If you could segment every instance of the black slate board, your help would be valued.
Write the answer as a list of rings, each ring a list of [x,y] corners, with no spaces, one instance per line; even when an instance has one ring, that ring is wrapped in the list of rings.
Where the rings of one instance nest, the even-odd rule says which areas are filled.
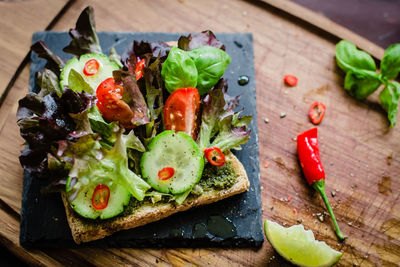
[[[246,169],[251,184],[248,192],[202,207],[176,214],[160,221],[133,229],[118,232],[101,240],[87,243],[79,246],[112,247],[243,247],[261,246],[263,239],[261,209],[259,159],[255,81],[253,54],[253,40],[251,34],[227,33],[221,33],[216,36],[225,45],[232,60],[224,76],[228,81],[228,91],[230,95],[242,95],[239,109],[245,107],[244,114],[253,116],[250,128],[252,129],[250,141],[244,145],[242,150],[235,153]],[[39,194],[41,182],[25,172],[24,177],[21,216],[20,243],[26,247],[75,247],[66,218],[63,205],[59,195],[45,196]],[[104,53],[108,53],[113,44],[121,55],[133,40],[164,41],[176,41],[181,34],[169,33],[134,33],[100,32],[99,37]],[[33,43],[42,39],[55,53],[65,59],[72,57],[61,50],[71,41],[67,32],[38,32],[33,35]],[[36,54],[32,53],[31,60],[30,89],[35,92],[35,72],[43,68],[45,64],[44,60],[38,58]],[[246,86],[239,86],[237,80],[240,75],[246,75],[251,79]],[[223,234],[221,230],[227,232]]]

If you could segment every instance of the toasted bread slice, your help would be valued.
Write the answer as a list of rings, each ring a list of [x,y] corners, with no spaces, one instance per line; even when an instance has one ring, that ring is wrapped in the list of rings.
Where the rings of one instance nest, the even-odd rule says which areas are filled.
[[[242,164],[230,151],[226,156],[226,160],[230,163],[237,175],[236,183],[227,189],[217,190],[213,189],[205,191],[199,196],[190,195],[181,205],[174,203],[166,203],[144,204],[135,209],[133,213],[125,216],[120,216],[106,223],[89,223],[76,214],[70,206],[64,193],[61,195],[66,209],[67,218],[72,234],[74,241],[78,244],[82,242],[86,242],[96,240],[112,234],[115,232],[140,226],[165,218],[177,212],[184,211],[197,206],[209,204],[246,191],[249,187],[249,181],[245,170]]]

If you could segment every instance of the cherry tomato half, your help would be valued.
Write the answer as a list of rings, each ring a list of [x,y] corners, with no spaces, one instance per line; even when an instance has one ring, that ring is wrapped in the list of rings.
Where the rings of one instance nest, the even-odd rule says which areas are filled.
[[[139,80],[143,75],[143,70],[145,62],[144,58],[143,60],[142,58],[137,64],[135,68],[136,80]]]
[[[158,172],[158,177],[159,179],[164,181],[169,179],[173,176],[175,172],[174,168],[170,167],[165,167]]]
[[[310,106],[309,113],[309,117],[313,124],[320,124],[324,116],[326,109],[325,105],[323,103],[319,102],[315,102]]]
[[[219,147],[212,147],[204,149],[204,153],[206,158],[212,165],[217,166],[223,166],[225,163],[225,157],[223,153]]]
[[[196,140],[198,128],[198,121],[200,106],[200,97],[197,88],[182,88],[174,91],[168,98],[165,105],[164,110],[164,123],[167,130],[179,131],[184,132],[191,136],[195,140]]]
[[[97,106],[105,119],[109,121],[119,121],[122,126],[128,129],[135,128],[131,121],[134,115],[128,104],[122,100],[123,90],[122,86],[115,83],[114,78],[108,78],[101,83],[98,87],[96,92],[97,100],[98,98]]]
[[[91,59],[87,61],[84,66],[83,72],[86,76],[90,76],[95,75],[98,71],[100,66],[99,62],[95,59]]]
[[[97,210],[101,210],[106,208],[108,204],[110,196],[110,190],[107,185],[102,184],[98,184],[95,189],[93,193],[92,200],[92,204],[93,208]]]
[[[292,75],[285,75],[284,78],[284,82],[290,86],[296,86],[298,81],[297,77]]]

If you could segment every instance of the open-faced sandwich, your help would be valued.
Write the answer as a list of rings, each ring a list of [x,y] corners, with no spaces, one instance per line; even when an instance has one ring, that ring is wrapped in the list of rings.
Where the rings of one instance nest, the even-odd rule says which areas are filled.
[[[180,37],[175,43],[134,41],[121,57],[112,48],[109,56],[103,54],[95,29],[92,7],[88,7],[81,14],[74,29],[70,31],[71,41],[63,50],[76,56],[66,62],[57,56],[41,41],[34,44],[31,49],[47,61],[46,67],[36,75],[39,92],[31,92],[19,101],[18,120],[22,137],[26,140],[27,146],[20,156],[22,166],[37,177],[50,180],[44,191],[60,188],[73,238],[78,243],[99,239],[118,231],[143,225],[197,206],[211,203],[245,191],[249,188],[249,182],[243,166],[229,150],[240,149],[240,145],[248,141],[250,131],[246,128],[252,118],[234,111],[240,98],[227,95],[227,83],[222,77],[231,60],[224,47],[210,31]]]

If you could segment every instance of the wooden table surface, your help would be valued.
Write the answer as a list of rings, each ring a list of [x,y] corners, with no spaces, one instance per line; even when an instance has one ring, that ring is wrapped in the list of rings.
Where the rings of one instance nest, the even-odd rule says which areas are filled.
[[[0,119],[0,185],[0,244],[26,262],[33,265],[158,265],[183,265],[282,266],[286,264],[274,251],[266,240],[261,249],[132,249],[128,248],[100,249],[96,248],[27,250],[19,245],[19,227],[22,181],[22,169],[19,164],[18,158],[23,142],[16,124],[17,101],[28,91],[29,63],[24,59],[28,52],[31,36],[34,31],[46,29],[60,31],[65,31],[72,27],[83,8],[90,4],[95,7],[97,31],[186,32],[197,32],[208,28],[216,32],[252,32],[254,39],[258,120],[259,132],[263,219],[270,219],[289,226],[301,221],[306,229],[311,229],[319,240],[325,241],[332,247],[344,253],[338,266],[397,266],[400,261],[400,134],[399,125],[389,130],[388,122],[375,94],[366,101],[358,101],[347,95],[343,89],[343,73],[335,66],[334,47],[341,33],[379,58],[382,54],[382,49],[360,37],[327,22],[320,16],[311,12],[306,14],[297,5],[287,1],[191,0],[117,1],[106,0],[100,1],[34,0],[36,1],[0,2],[0,36],[1,58],[0,90],[1,96]],[[342,230],[349,238],[343,243],[338,243],[329,217],[319,220],[316,213],[324,213],[325,208],[321,199],[304,181],[297,160],[296,144],[293,138],[303,131],[314,126],[307,119],[307,111],[310,104],[317,100],[325,103],[328,111],[319,129],[321,155],[327,174],[326,189]],[[299,80],[297,87],[286,87],[281,80],[285,74],[295,74]],[[280,117],[281,112],[287,113],[285,118]],[[265,124],[264,118],[268,118],[270,122]],[[269,168],[263,167],[267,160]]]

